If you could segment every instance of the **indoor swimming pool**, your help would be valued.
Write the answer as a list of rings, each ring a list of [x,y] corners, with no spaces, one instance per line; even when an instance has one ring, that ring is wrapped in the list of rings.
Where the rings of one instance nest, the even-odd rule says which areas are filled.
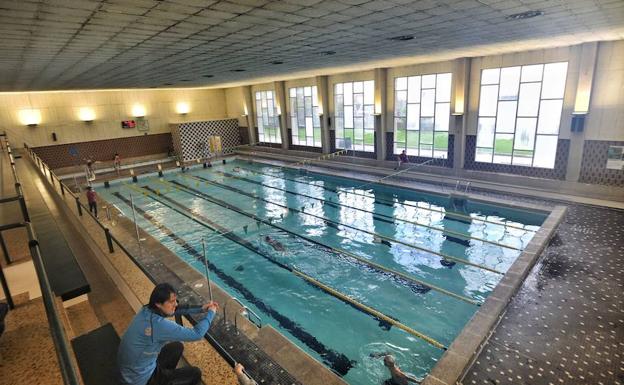
[[[235,160],[206,169],[200,167],[166,172],[163,177],[142,175],[137,184],[127,180],[110,183],[110,188],[95,186],[101,198],[113,204],[129,218],[133,220],[132,201],[138,225],[198,271],[204,272],[201,239],[205,240],[211,280],[251,309],[302,349],[352,384],[379,384],[388,376],[381,357],[385,352],[393,354],[402,370],[422,378],[428,373],[530,241],[549,213],[499,206],[479,201],[451,200],[447,195],[421,192],[312,173],[301,174],[297,171],[260,163]]]

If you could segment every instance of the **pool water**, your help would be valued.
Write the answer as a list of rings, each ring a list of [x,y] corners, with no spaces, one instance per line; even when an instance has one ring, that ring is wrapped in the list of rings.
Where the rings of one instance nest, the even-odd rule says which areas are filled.
[[[114,182],[106,189],[98,187],[98,193],[132,219],[130,194],[135,205],[138,225],[200,272],[204,272],[203,263],[197,258],[202,252],[202,238],[206,243],[212,281],[241,301],[301,348],[352,384],[379,384],[388,376],[381,357],[385,353],[392,353],[403,370],[419,377],[424,377],[449,346],[530,240],[545,218],[545,214],[468,201],[458,207],[448,197],[377,185],[358,188],[364,182],[295,171],[262,164],[236,160],[225,165],[165,173],[164,177],[142,177],[138,183]]]

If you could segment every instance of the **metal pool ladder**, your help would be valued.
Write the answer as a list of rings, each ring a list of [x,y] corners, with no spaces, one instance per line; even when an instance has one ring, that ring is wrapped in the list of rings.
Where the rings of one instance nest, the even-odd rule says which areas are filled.
[[[234,319],[234,326],[237,333],[238,333],[237,323],[237,319],[239,315],[247,316],[248,320],[259,328],[263,327],[262,326],[262,320],[260,316],[259,316],[252,310],[245,305],[238,299],[236,297],[232,297],[224,304],[223,315],[223,323],[225,324],[227,321],[227,307],[230,302],[233,301],[237,302],[242,308],[240,312],[236,312]],[[253,314],[254,319],[251,318]]]

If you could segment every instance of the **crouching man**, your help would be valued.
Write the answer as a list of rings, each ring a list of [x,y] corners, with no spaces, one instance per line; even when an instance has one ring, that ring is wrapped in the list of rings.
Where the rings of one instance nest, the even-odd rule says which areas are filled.
[[[122,384],[129,385],[163,385],[173,383],[177,385],[195,385],[201,382],[201,370],[196,367],[176,368],[184,348],[181,341],[196,341],[202,339],[208,330],[218,308],[218,304],[214,302],[195,307],[178,307],[176,291],[170,284],[162,283],[157,285],[151,293],[149,304],[143,307],[134,318],[121,340],[117,358]],[[166,318],[176,315],[192,314],[193,313],[206,313],[205,317],[192,328],[183,327]]]

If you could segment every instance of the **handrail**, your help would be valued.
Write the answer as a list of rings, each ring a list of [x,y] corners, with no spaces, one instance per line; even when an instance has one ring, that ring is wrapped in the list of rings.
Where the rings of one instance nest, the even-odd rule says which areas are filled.
[[[67,343],[67,336],[61,323],[59,314],[55,305],[55,301],[49,281],[44,267],[44,263],[40,253],[40,248],[33,229],[32,224],[28,223],[26,227],[28,232],[29,240],[29,247],[32,259],[40,285],[41,291],[50,329],[52,335],[62,377],[66,385],[79,385],[80,383],[75,369],[73,365],[69,347]]]

